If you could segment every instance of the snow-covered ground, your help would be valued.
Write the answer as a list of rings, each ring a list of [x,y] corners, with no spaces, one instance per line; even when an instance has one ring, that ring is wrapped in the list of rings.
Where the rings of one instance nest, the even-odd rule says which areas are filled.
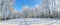
[[[19,18],[17,19],[13,19],[7,20],[0,22],[0,25],[60,25],[60,19],[55,19],[43,18]]]

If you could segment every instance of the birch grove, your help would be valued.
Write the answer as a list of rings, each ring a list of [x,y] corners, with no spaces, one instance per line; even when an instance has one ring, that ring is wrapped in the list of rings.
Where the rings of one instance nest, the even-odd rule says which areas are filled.
[[[30,7],[27,5],[22,7],[21,13],[20,11],[18,12],[16,12],[16,11],[13,5],[14,5],[15,0],[0,0],[0,18],[3,19],[7,19],[20,18],[60,18],[60,0],[42,0],[41,4],[39,5],[35,5],[34,7]]]

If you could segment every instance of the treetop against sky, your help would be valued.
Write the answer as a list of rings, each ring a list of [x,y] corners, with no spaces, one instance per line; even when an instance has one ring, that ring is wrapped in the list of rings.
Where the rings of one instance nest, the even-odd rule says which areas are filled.
[[[41,3],[41,0],[15,0],[15,2],[14,6],[17,11],[20,11],[24,5],[25,7],[26,5],[30,7],[35,7],[33,6],[37,5]]]

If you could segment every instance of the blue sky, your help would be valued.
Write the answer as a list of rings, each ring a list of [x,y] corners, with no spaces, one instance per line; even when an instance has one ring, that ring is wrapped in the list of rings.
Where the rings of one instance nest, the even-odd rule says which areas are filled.
[[[28,5],[30,7],[31,7],[37,4],[40,4],[41,0],[15,0],[14,6],[16,10],[16,11],[20,11],[21,10],[23,6]]]

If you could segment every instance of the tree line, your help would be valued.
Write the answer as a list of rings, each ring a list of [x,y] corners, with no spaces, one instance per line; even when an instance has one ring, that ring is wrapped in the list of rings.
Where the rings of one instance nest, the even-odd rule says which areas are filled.
[[[3,6],[0,8],[0,14],[2,14],[0,15],[1,19],[4,19],[5,20],[5,19],[14,19],[14,18],[60,18],[60,10],[59,9],[60,9],[60,4],[59,4],[60,3],[59,0],[56,1],[56,0],[42,0],[42,3],[40,5],[35,5],[33,8],[29,7],[27,4],[26,6],[23,6],[22,11],[19,12],[16,12],[16,10],[14,9],[14,7],[12,6],[13,5],[13,2],[11,2],[12,4],[10,5],[10,2],[8,6],[7,4],[1,5],[0,6]],[[58,2],[57,4],[56,2]],[[7,3],[7,0],[6,3]],[[2,8],[4,8],[2,9]],[[2,4],[2,3],[1,3]],[[4,10],[3,10],[4,9]],[[5,12],[6,11],[6,12]]]

